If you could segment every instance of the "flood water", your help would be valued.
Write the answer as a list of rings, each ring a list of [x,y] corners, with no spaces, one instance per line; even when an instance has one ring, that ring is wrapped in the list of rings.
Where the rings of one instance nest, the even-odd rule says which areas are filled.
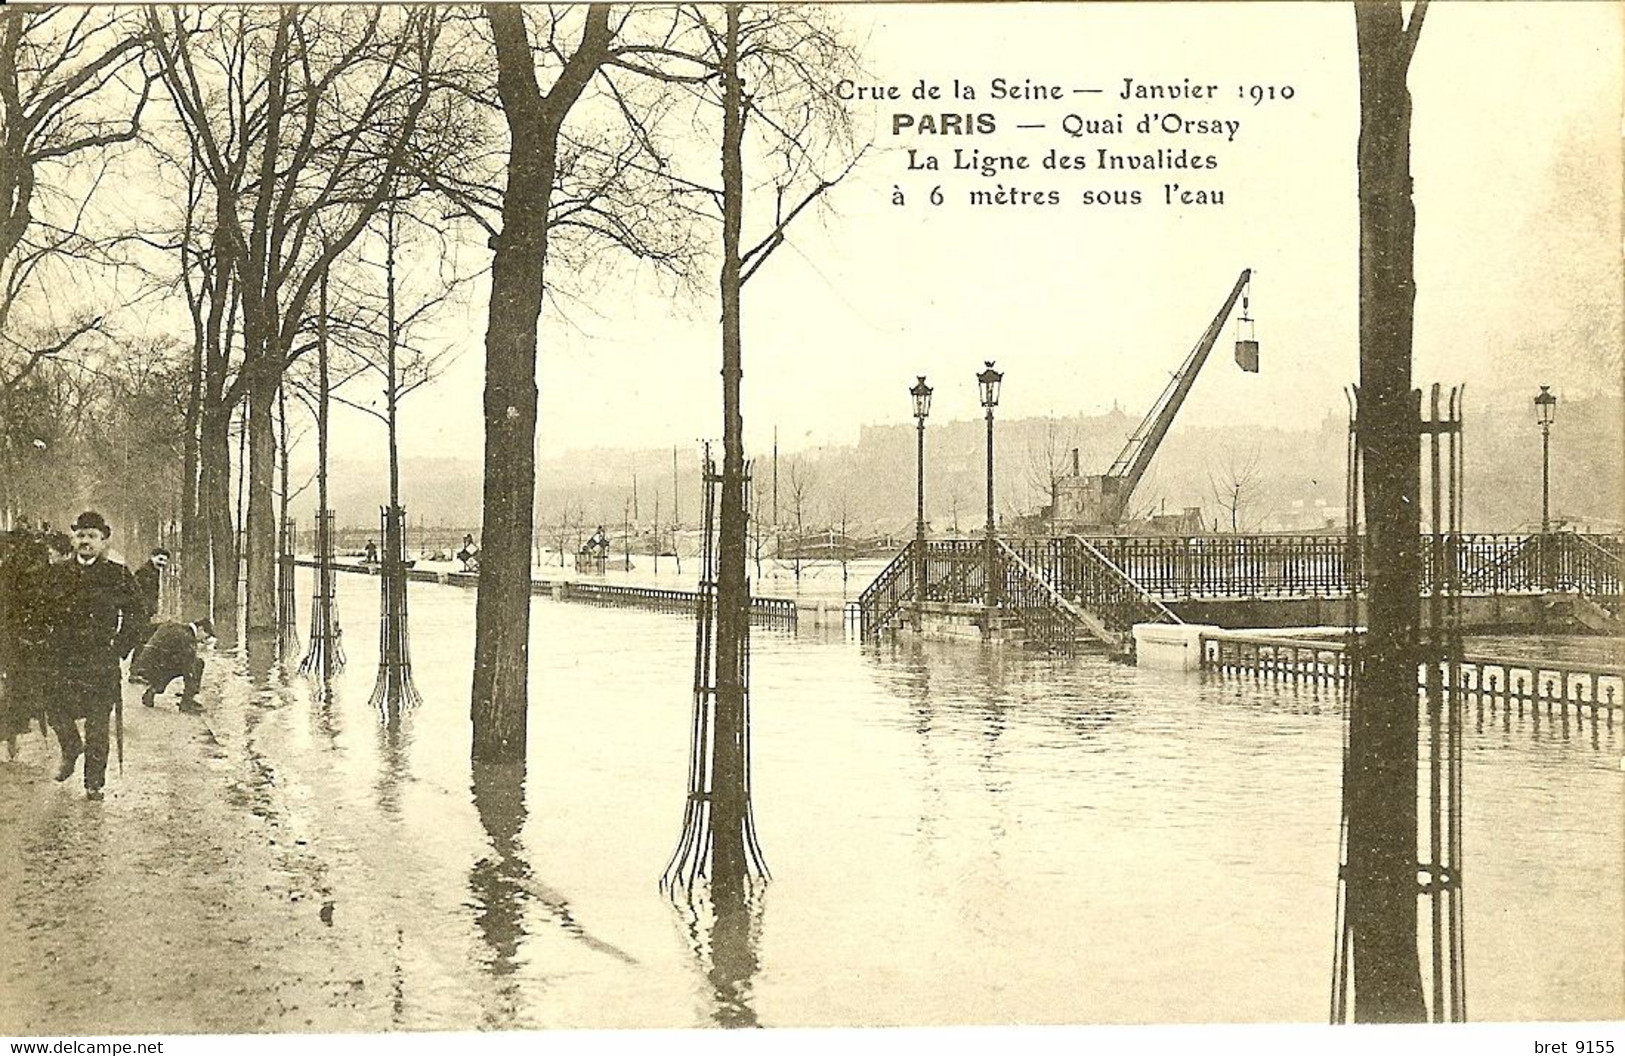
[[[211,763],[199,783],[221,818],[238,817],[267,873],[238,878],[263,889],[262,927],[296,919],[280,956],[328,968],[272,1005],[252,994],[261,969],[225,961],[243,1005],[167,1015],[162,999],[147,1002],[138,1019],[150,1029],[347,1030],[762,1025],[1326,1022],[1333,950],[1342,722],[1338,695],[1180,676],[1084,657],[1063,661],[980,646],[895,643],[865,647],[838,635],[757,631],[753,637],[754,809],[772,877],[745,927],[722,929],[662,896],[656,883],[679,837],[689,752],[693,626],[682,617],[537,600],[534,607],[528,770],[470,775],[468,701],[474,593],[454,586],[412,585],[414,674],[425,701],[390,731],[367,703],[376,667],[377,581],[345,574],[338,584],[349,664],[324,704],[304,679],[215,663],[207,728]],[[1464,763],[1467,996],[1472,1020],[1606,1020],[1625,1016],[1625,882],[1620,727],[1496,713],[1470,716]],[[74,1030],[81,1012],[57,1003],[53,1030]]]

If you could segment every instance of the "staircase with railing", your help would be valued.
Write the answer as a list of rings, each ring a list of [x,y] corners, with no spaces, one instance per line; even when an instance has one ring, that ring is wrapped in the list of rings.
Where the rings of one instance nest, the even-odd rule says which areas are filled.
[[[1619,536],[1597,536],[1565,531],[1531,535],[1523,538],[1464,536],[1454,543],[1455,560],[1460,570],[1460,589],[1465,593],[1577,592],[1593,599],[1616,599],[1622,594],[1621,571],[1625,548]]]
[[[1150,622],[1179,623],[1179,618],[1092,543],[1078,535],[1045,540],[995,541],[990,557],[987,540],[940,540],[927,543],[923,552],[911,541],[882,571],[857,599],[859,634],[865,637],[883,632],[915,601],[962,606],[982,604],[989,600],[988,575],[992,571],[993,618],[1014,621],[1027,643],[1050,651],[1073,652],[1082,642],[1097,641],[1119,652],[1130,651],[1134,624]]]
[[[1132,628],[1136,623],[1183,623],[1178,616],[1088,540],[1071,534],[1060,541],[1069,574],[1062,587],[1078,607],[1098,621],[1105,632],[1115,636],[1125,651],[1132,640]]]
[[[1568,549],[1572,566],[1572,580],[1579,591],[1594,600],[1606,599],[1616,608],[1623,592],[1622,581],[1625,577],[1625,538],[1619,535],[1597,536],[1570,533],[1563,536],[1571,541]]]
[[[860,595],[858,600],[859,632],[862,637],[881,633],[902,610],[905,604],[915,597],[918,554],[915,543],[911,540]]]
[[[1471,593],[1483,591],[1498,592],[1527,589],[1539,581],[1543,554],[1540,536],[1531,536],[1508,545],[1494,537],[1462,538],[1454,547],[1461,593]],[[1425,547],[1423,553],[1425,558],[1431,551]]]
[[[1041,570],[1030,563],[1019,553],[1001,540],[997,542],[997,558],[1003,572],[997,597],[998,612],[1014,617],[1021,628],[1026,643],[1052,652],[1071,653],[1082,643],[1088,641],[1103,641],[1121,651],[1124,643],[1113,633],[1062,595]]]

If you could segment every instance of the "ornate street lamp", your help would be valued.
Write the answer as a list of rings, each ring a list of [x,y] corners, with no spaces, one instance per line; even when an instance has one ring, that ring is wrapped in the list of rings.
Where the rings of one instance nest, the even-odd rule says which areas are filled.
[[[996,566],[994,498],[994,436],[993,432],[994,412],[998,402],[1003,374],[995,369],[993,361],[986,361],[984,370],[977,375],[981,404],[986,412],[987,444],[986,560],[985,585],[986,633],[991,637],[996,597],[995,590]]]
[[[909,390],[913,401],[914,416],[917,420],[917,483],[916,564],[915,595],[917,603],[926,600],[926,580],[927,568],[924,511],[924,446],[925,422],[929,412],[932,390],[926,383],[926,377],[918,376],[917,384]]]
[[[1555,418],[1555,406],[1558,400],[1549,390],[1549,386],[1542,385],[1539,392],[1534,398],[1537,422],[1541,429],[1543,438],[1542,489],[1542,505],[1541,532],[1544,537],[1550,530],[1549,511],[1549,474],[1550,430]]]

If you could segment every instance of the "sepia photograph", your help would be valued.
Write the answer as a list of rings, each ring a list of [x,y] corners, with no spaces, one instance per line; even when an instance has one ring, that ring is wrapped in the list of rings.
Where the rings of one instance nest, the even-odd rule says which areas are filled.
[[[731,1028],[770,1028],[761,1045],[1225,1051],[1625,1052],[1625,163],[1625,8],[1606,2],[650,3],[8,4],[0,8],[0,992],[9,1053],[165,1053],[302,1044],[707,1050]]]

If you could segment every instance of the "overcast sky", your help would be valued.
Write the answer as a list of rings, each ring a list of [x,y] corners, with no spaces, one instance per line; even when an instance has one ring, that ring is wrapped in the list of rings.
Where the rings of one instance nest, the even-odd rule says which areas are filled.
[[[909,421],[908,387],[921,372],[936,386],[934,421],[978,415],[973,376],[990,357],[1006,372],[1001,417],[1146,410],[1207,324],[1242,268],[1254,268],[1251,303],[1264,369],[1244,375],[1231,362],[1232,322],[1187,404],[1182,423],[1273,422],[1303,427],[1345,410],[1342,388],[1357,378],[1356,55],[1352,9],[1346,4],[1076,4],[881,5],[843,9],[864,52],[868,85],[975,84],[978,101],[852,103],[854,115],[875,145],[833,196],[823,217],[806,216],[745,292],[745,412],[748,446],[762,451],[777,425],[785,448],[854,441],[861,425]],[[1617,4],[1433,5],[1412,71],[1418,288],[1415,379],[1481,388],[1553,386],[1566,396],[1618,389],[1617,352],[1545,335],[1587,332],[1617,335],[1622,21]],[[541,443],[547,450],[678,445],[719,433],[719,346],[713,277],[698,301],[676,302],[641,283],[607,284],[598,304],[573,308],[570,326],[549,311],[542,326]],[[448,339],[467,345],[456,366],[408,403],[407,455],[479,455],[483,297]],[[1217,156],[1217,172],[1139,175],[1029,171],[988,178],[905,172],[905,148],[935,153],[946,167],[954,148],[1029,155],[1035,167],[1050,148],[1093,156],[1099,146],[1141,154],[1161,146]],[[1233,141],[1222,135],[1068,137],[1058,128],[1066,114],[1136,120],[1145,111],[1241,122]],[[992,112],[1000,124],[995,136],[892,135],[893,113]],[[1055,102],[991,102],[984,90],[994,77],[1104,90]],[[1062,191],[1064,205],[1041,209],[967,205],[966,192],[999,184]],[[1218,100],[1121,101],[1123,81],[1219,84]],[[1162,206],[1162,183],[1224,189],[1223,207]],[[1082,206],[1085,189],[1140,187],[1149,201],[1138,209]],[[350,412],[339,433],[357,445],[382,444],[378,428]],[[1254,105],[1236,94],[1246,86],[1292,86],[1293,98]],[[940,181],[951,200],[935,209],[922,199]],[[890,204],[894,185],[909,193],[907,207]]]

